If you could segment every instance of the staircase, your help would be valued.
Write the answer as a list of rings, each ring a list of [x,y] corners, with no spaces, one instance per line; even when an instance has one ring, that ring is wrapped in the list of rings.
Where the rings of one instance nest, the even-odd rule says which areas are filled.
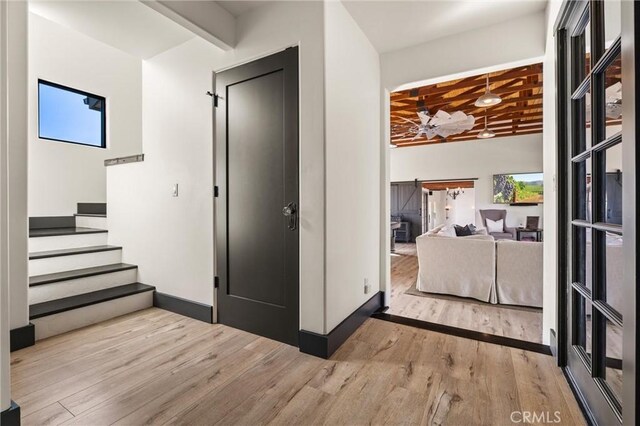
[[[29,306],[30,320],[35,326],[36,340],[52,336],[152,306],[154,287],[137,282],[137,265],[122,263],[122,247],[108,245],[108,228],[105,203],[79,203],[77,215],[66,217],[30,217],[29,244]]]

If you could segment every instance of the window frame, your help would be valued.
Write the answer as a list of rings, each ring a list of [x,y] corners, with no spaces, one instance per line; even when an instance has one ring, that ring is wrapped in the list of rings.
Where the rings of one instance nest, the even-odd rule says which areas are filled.
[[[38,123],[38,139],[43,140],[67,143],[94,148],[107,149],[107,132],[106,127],[107,114],[106,97],[70,87],[39,78],[37,81],[38,89],[38,105],[37,109]],[[103,107],[101,114],[101,144],[97,145],[81,142],[55,138],[45,137],[41,135],[41,116],[40,112],[41,98],[41,85],[45,85],[51,87],[63,90],[84,96],[98,99],[102,101]]]

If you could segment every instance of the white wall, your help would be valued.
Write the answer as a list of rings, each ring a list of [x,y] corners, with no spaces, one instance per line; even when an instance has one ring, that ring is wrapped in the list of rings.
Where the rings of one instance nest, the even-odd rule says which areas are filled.
[[[318,333],[325,333],[324,276],[324,74],[323,6],[321,2],[281,2],[263,5],[244,14],[237,21],[237,44],[234,50],[225,52],[200,39],[195,39],[146,61],[143,67],[143,101],[144,119],[143,140],[144,162],[108,168],[108,192],[110,243],[124,245],[124,261],[140,265],[140,280],[157,287],[158,291],[211,305],[213,301],[213,188],[212,111],[211,100],[204,93],[212,88],[211,73],[299,44],[300,90],[300,219],[301,328]],[[180,183],[180,197],[171,197],[171,186]]]
[[[507,226],[519,226],[525,223],[527,216],[541,216],[541,226],[545,226],[542,222],[543,205],[533,206],[512,206],[492,203],[492,174],[530,172],[539,172],[543,170],[543,139],[541,134],[459,142],[390,149],[390,181],[439,180],[477,178],[474,185],[476,216],[477,227],[482,224],[478,211],[482,209],[499,208],[507,210]]]
[[[476,200],[475,189],[471,188],[463,189],[464,193],[461,192],[455,199],[446,195],[446,191],[439,191],[444,194],[444,202],[445,210],[448,206],[448,215],[445,211],[445,225],[458,225],[463,226],[469,224],[473,224],[482,227],[479,221],[476,223]],[[456,188],[449,188],[453,191]]]
[[[452,75],[460,73],[472,75],[485,68],[504,69],[503,65],[521,62],[530,63],[532,58],[538,58],[544,56],[545,42],[545,18],[542,12],[487,27],[454,35],[407,48],[382,54],[381,59],[382,80],[385,89],[394,90],[401,86],[437,78],[453,79]]]
[[[545,200],[544,207],[545,232],[543,261],[544,265],[543,312],[543,343],[548,344],[550,337],[550,328],[557,330],[557,235],[556,171],[556,142],[557,138],[556,119],[556,83],[555,64],[556,60],[555,39],[553,35],[553,27],[560,9],[562,1],[558,0],[550,0],[546,12],[546,50],[543,65],[543,133],[544,143],[543,147],[544,167]]]
[[[103,163],[104,159],[140,153],[142,145],[141,104],[141,60],[70,29],[31,13],[29,19],[29,216],[44,216],[71,215],[76,212],[76,202],[106,202],[106,172]],[[38,139],[38,91],[37,82],[39,78],[107,97],[107,149],[44,140]]]
[[[327,313],[325,333],[331,330],[373,295],[380,286],[379,250],[380,238],[380,190],[376,183],[380,181],[380,79],[378,54],[348,12],[340,2],[325,2],[325,63],[326,181],[326,293]],[[365,295],[364,288],[365,279],[371,285],[371,292]]]
[[[0,86],[0,158],[4,161],[0,161],[0,411],[9,408],[11,399],[10,378],[9,330],[28,324],[27,297],[27,204],[26,193],[27,171],[26,167],[27,159],[27,107],[26,103],[27,83],[27,46],[25,42],[27,35],[27,11],[25,2],[1,2],[0,7]]]

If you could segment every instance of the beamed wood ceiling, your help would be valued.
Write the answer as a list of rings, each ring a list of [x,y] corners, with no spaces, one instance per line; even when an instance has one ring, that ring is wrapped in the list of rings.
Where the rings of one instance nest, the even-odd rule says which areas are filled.
[[[391,143],[399,147],[471,140],[477,139],[477,135],[485,126],[485,114],[488,120],[488,127],[499,137],[541,133],[543,120],[542,89],[542,64],[540,63],[489,73],[490,90],[502,98],[502,103],[488,108],[475,107],[474,102],[485,92],[486,74],[479,75],[391,93]],[[439,109],[451,114],[459,110],[468,115],[473,115],[476,120],[473,129],[444,138],[438,136],[428,139],[424,136],[415,139],[410,135],[404,135],[412,126],[401,117],[418,122],[417,110],[427,109],[430,115],[434,115]]]

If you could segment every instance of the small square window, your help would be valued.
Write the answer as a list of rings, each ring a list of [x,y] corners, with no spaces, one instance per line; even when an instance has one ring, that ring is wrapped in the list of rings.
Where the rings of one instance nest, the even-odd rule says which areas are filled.
[[[38,80],[38,87],[39,102],[38,109],[38,137],[42,139],[78,144],[95,147],[106,148],[106,99],[103,97],[42,80]]]

